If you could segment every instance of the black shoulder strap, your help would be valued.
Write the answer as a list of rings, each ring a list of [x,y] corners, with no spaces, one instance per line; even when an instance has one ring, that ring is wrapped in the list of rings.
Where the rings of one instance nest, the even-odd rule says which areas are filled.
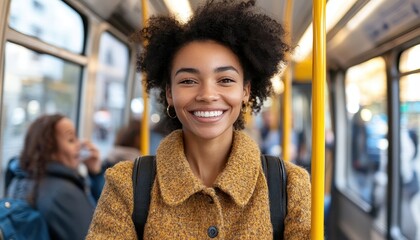
[[[146,223],[147,219],[150,202],[150,195],[152,187],[153,182],[155,178],[156,170],[156,165],[155,156],[145,156],[141,157],[137,157],[134,162],[133,172],[132,177],[133,183],[134,205],[132,217],[135,227],[137,234],[139,240],[143,238],[144,227]]]
[[[273,228],[273,239],[283,239],[284,227],[284,222],[287,212],[287,177],[285,168],[283,160],[278,157],[265,155],[261,155],[261,160],[264,173],[266,177],[269,190],[270,212],[271,220]]]

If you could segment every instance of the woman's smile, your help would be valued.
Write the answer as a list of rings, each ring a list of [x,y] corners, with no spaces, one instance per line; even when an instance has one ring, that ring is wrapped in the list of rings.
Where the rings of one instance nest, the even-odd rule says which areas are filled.
[[[223,111],[219,111],[215,110],[217,111],[194,111],[193,113],[196,117],[203,118],[215,118],[221,116],[223,113]]]

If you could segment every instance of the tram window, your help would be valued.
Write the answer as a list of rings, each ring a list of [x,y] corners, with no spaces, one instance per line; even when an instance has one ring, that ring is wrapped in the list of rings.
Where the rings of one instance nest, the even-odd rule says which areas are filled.
[[[48,43],[68,50],[78,54],[82,53],[84,46],[85,31],[82,16],[69,6],[60,0],[12,0],[10,9],[9,26],[17,31],[37,38]]]
[[[126,103],[126,97],[128,90],[126,89],[129,58],[129,51],[128,46],[116,38],[108,32],[104,32],[101,36],[99,50],[98,71],[96,79],[96,89],[94,105],[95,111],[93,119],[94,133],[91,140],[98,146],[102,156],[106,157],[107,153],[114,143],[116,132],[124,124],[124,111]]]
[[[420,45],[417,45],[405,51],[401,54],[400,64],[399,68],[402,73],[420,69],[420,62],[415,60],[419,55],[420,57]]]
[[[167,134],[166,129],[166,122],[165,124],[166,116],[161,116],[162,111],[157,99],[159,94],[155,89],[152,89],[148,97],[149,102],[148,106],[150,107],[149,112],[149,126],[150,130],[149,147],[149,154],[155,154],[158,146],[163,137]],[[142,119],[144,112],[143,89],[141,75],[137,73],[134,85],[133,93],[133,97],[130,104],[131,113],[131,117],[137,119]]]
[[[142,117],[144,110],[143,94],[143,90],[142,79],[141,74],[137,73],[136,72],[135,79],[133,93],[130,105],[131,114],[133,118],[139,119]]]
[[[58,112],[64,114],[76,122],[76,117],[78,93],[79,84],[82,70],[81,66],[74,64],[46,54],[42,54],[13,43],[7,42],[5,48],[5,67],[2,111],[3,109],[2,122],[3,124],[1,134],[3,144],[1,147],[3,167],[5,166],[10,158],[19,154],[23,143],[23,138],[27,128],[30,123],[41,114]]]
[[[349,126],[349,131],[348,155],[346,167],[346,181],[348,189],[377,210],[378,216],[377,220],[383,227],[385,224],[385,214],[386,206],[385,202],[386,194],[387,175],[386,171],[388,142],[387,137],[388,129],[387,125],[386,98],[386,70],[385,61],[379,57],[349,68],[345,75],[346,104]]]
[[[420,194],[419,190],[420,180],[420,162],[419,145],[420,123],[420,97],[417,90],[420,89],[420,73],[413,73],[402,77],[399,84],[400,90],[400,144],[401,148],[400,153],[400,177],[402,193],[400,201],[401,223],[401,229],[403,234],[409,239],[420,239],[420,216],[414,213],[420,213]],[[400,66],[401,73],[420,69],[420,65],[417,59],[420,53],[420,45],[407,50],[401,55]]]
[[[305,168],[309,172],[311,172],[311,146],[310,142],[312,134],[311,123],[311,94],[311,85],[308,83],[294,83],[292,91],[292,105],[293,113],[292,117],[293,121],[292,123],[291,142],[290,147],[291,145],[291,159],[297,164]]]

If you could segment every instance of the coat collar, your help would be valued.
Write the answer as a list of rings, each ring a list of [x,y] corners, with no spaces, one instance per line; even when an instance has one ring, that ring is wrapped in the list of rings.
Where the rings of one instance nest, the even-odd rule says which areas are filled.
[[[195,177],[190,168],[184,153],[183,137],[182,130],[177,130],[168,135],[161,143],[157,151],[156,160],[157,158],[157,177],[162,197],[166,204],[174,206],[182,203],[195,193],[205,190],[206,188],[197,177]],[[256,183],[261,170],[260,157],[260,151],[258,146],[252,138],[240,131],[235,131],[233,141],[231,152],[225,168],[219,175],[214,183],[214,187],[217,188],[230,195],[236,204],[240,206],[245,206],[253,194]]]
[[[56,177],[60,178],[65,179],[72,182],[76,185],[83,190],[85,190],[86,185],[85,184],[85,179],[79,174],[77,170],[72,169],[59,162],[55,161],[54,161],[47,163],[46,169],[46,173],[47,177]]]

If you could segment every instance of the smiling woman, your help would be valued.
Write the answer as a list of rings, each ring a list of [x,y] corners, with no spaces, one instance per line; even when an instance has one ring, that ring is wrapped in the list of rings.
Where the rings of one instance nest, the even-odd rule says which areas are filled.
[[[224,141],[231,142],[232,138],[233,125],[240,113],[242,104],[247,104],[249,98],[250,86],[249,81],[245,84],[241,65],[236,55],[228,48],[213,41],[195,41],[188,44],[177,52],[174,58],[171,76],[171,84],[167,89],[166,93],[169,106],[174,106],[177,115],[179,120],[182,124],[184,134],[190,136],[187,144],[200,143],[197,138],[212,139],[216,142]],[[196,149],[195,145],[186,148],[189,149]]]
[[[273,239],[273,232],[281,232],[272,226],[270,219],[269,192],[260,159],[261,154],[257,142],[241,131],[244,127],[243,112],[248,108],[258,113],[263,102],[270,95],[272,88],[270,78],[279,71],[279,66],[285,62],[285,55],[290,49],[283,39],[285,33],[281,25],[254,7],[255,1],[207,1],[185,25],[170,17],[152,17],[149,22],[150,26],[140,31],[138,35],[140,41],[146,40],[148,44],[138,61],[138,68],[147,74],[147,91],[156,88],[160,93],[160,101],[168,111],[173,131],[159,145],[156,156],[156,178],[151,191],[150,210],[143,232],[136,232],[131,216],[133,211],[133,196],[131,178],[134,163],[128,162],[118,164],[107,172],[105,187],[88,234],[88,239],[131,239],[137,237],[147,239],[203,239],[219,237],[223,239]],[[287,173],[287,196],[287,216],[284,220],[284,239],[309,239],[310,227],[310,185],[308,173],[303,169],[287,162],[285,166]]]

